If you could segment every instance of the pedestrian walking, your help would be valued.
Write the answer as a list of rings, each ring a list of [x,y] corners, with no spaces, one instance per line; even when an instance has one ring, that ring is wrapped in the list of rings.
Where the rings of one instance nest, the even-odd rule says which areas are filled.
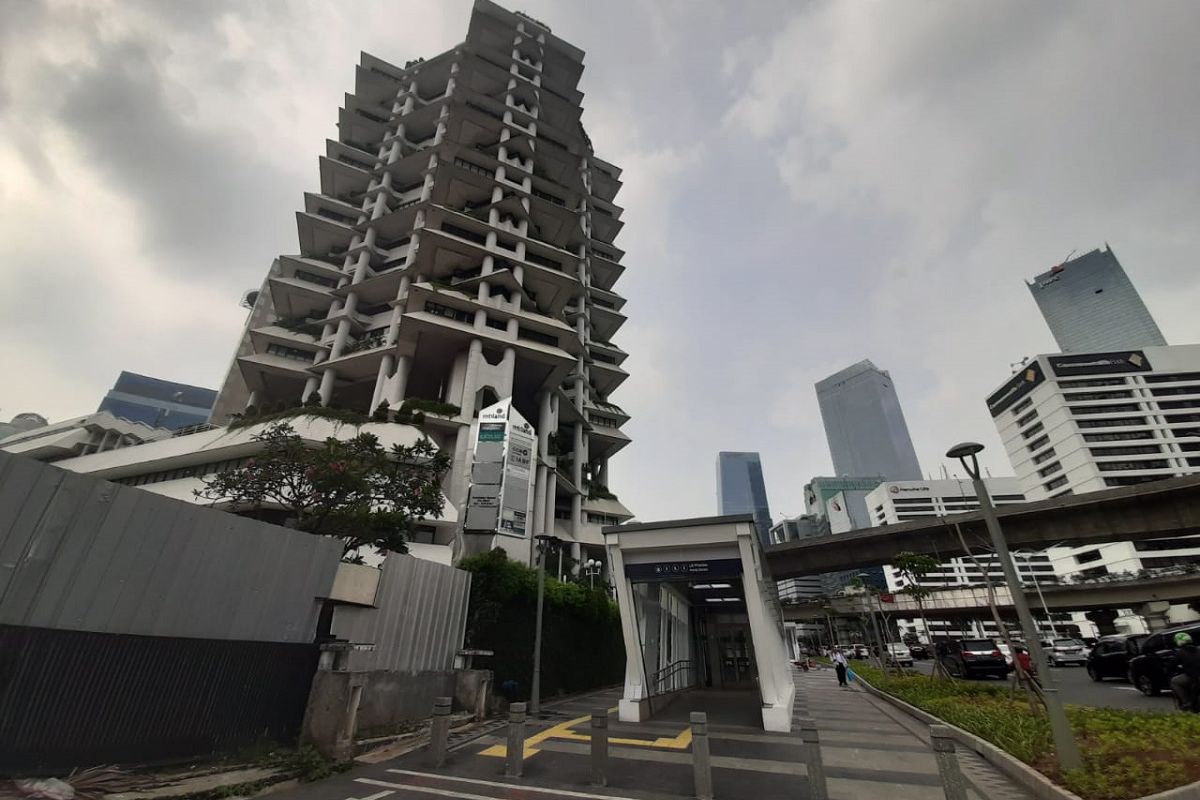
[[[1179,632],[1173,636],[1177,652],[1177,661],[1181,673],[1171,678],[1171,686],[1179,710],[1200,713],[1200,652],[1189,633]]]
[[[848,687],[847,676],[847,672],[848,666],[846,658],[840,649],[835,648],[832,658],[837,676],[839,687]]]
[[[1038,678],[1037,672],[1030,655],[1028,649],[1022,646],[1017,646],[1015,657],[1021,672],[1040,687],[1040,682]]]

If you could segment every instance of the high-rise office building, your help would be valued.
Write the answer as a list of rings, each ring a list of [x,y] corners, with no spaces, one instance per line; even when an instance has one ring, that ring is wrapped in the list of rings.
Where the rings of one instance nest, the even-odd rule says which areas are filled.
[[[1142,299],[1112,250],[1106,245],[1104,250],[1097,249],[1061,264],[1037,276],[1028,286],[1062,352],[1092,352],[1167,345],[1166,341]]]
[[[1180,345],[1104,352],[1038,355],[988,397],[987,404],[1023,493],[1030,501],[1138,484],[1181,475],[1200,474],[1200,345]],[[1169,539],[1057,548],[1051,552],[1058,574],[1090,577],[1200,563],[1200,537],[1177,537]]]
[[[884,481],[884,477],[816,477],[804,486],[806,515],[814,519],[818,529],[818,534],[839,534],[874,526],[866,499],[867,495]],[[850,570],[821,574],[822,593],[832,596],[848,586],[863,572],[868,576],[863,581],[882,590],[887,587],[882,568],[877,565],[860,570]]]
[[[544,23],[484,0],[475,0],[465,40],[446,53],[396,66],[364,53],[356,72],[355,89],[339,111],[337,140],[329,140],[320,163],[320,185],[297,215],[300,252],[276,258],[259,290],[246,296],[250,317],[212,416],[218,424],[246,408],[317,402],[365,412],[408,405],[428,414],[424,430],[453,457],[445,494],[462,510],[471,478],[470,456],[478,411],[505,398],[537,429],[532,534],[555,534],[571,543],[575,559],[604,558],[602,528],[632,516],[607,489],[609,459],[631,441],[621,429],[630,416],[609,399],[628,375],[620,366],[628,354],[611,341],[625,320],[614,284],[625,269],[614,239],[624,224],[614,199],[621,186],[620,169],[598,157],[581,123],[583,52],[552,33]]]
[[[770,543],[771,519],[759,452],[719,452],[717,467],[718,513],[723,515],[753,513],[761,544]]]
[[[803,515],[797,517],[787,518],[773,525],[770,530],[770,542],[774,544],[800,540],[830,533],[828,521],[819,517]],[[779,597],[781,601],[803,601],[821,597],[824,592],[820,574],[794,578],[789,578],[777,581]]]
[[[815,386],[835,472],[841,476],[881,476],[890,480],[919,480],[922,476],[920,467],[893,382],[888,372],[877,368],[870,360],[863,360],[820,381]]]
[[[122,371],[113,387],[104,397],[97,410],[106,411],[117,417],[147,425],[175,430],[192,425],[204,424],[208,421],[217,393],[213,390]]]

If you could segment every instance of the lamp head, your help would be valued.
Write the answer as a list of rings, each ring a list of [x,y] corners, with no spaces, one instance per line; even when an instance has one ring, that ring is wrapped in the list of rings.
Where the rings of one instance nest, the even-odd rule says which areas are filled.
[[[953,447],[945,453],[949,457],[958,459],[973,480],[981,479],[977,456],[984,448],[982,444],[971,442],[964,442]]]

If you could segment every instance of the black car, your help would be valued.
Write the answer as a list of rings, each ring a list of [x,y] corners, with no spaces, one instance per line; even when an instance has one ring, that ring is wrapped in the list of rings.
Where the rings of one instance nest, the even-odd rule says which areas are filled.
[[[1149,635],[1141,644],[1140,653],[1128,661],[1128,678],[1144,695],[1153,696],[1169,688],[1171,679],[1178,671],[1177,652],[1174,643],[1175,633],[1185,632],[1190,634],[1194,641],[1200,641],[1200,625],[1194,623],[1187,625],[1174,627]]]
[[[928,659],[930,656],[929,650],[926,645],[919,643],[913,643],[908,645],[909,651],[913,659],[918,660]]]
[[[1120,634],[1101,637],[1092,649],[1087,660],[1086,667],[1088,674],[1093,680],[1098,682],[1108,678],[1114,678],[1124,680],[1128,679],[1128,671],[1129,661],[1140,653],[1140,645],[1148,637],[1144,634]]]
[[[938,659],[952,676],[966,678],[993,676],[1003,679],[1007,677],[1008,665],[1004,655],[992,639],[958,639],[939,642],[937,646]]]

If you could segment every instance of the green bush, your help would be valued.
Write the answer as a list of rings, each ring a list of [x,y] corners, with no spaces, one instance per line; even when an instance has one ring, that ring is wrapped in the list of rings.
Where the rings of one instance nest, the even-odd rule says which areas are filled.
[[[547,575],[545,585],[541,688],[543,697],[618,684],[623,677],[624,653],[618,608],[604,592],[578,584],[561,582]],[[508,559],[503,550],[498,549],[465,559],[458,566],[472,573],[471,597],[468,615],[467,638],[469,648],[492,650],[496,654],[490,661],[498,691],[508,679],[517,681],[519,696],[526,697],[530,691],[536,615],[537,570]]]
[[[976,683],[911,674],[896,677],[872,667],[855,665],[852,669],[876,687],[992,743],[1043,772],[1087,800],[1129,800],[1162,791],[1200,779],[1200,715],[1132,711],[1104,708],[1068,706],[1068,715],[1083,756],[1083,768],[1063,774],[1057,768],[1048,721],[1043,714],[1033,715],[1023,693],[1012,696],[1006,684]]]

